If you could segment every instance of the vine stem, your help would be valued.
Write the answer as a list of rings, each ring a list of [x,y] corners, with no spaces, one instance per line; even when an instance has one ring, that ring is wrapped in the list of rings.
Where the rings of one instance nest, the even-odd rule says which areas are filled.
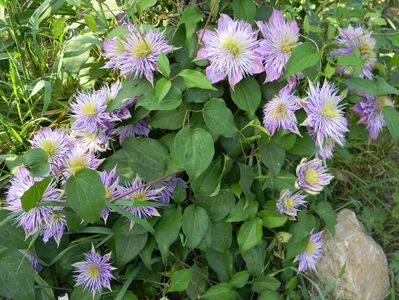
[[[199,44],[201,44],[205,33],[205,31],[207,28],[211,18],[213,14],[215,9],[216,9],[216,6],[219,2],[219,0],[215,0],[215,1],[212,6],[209,14],[207,19],[203,30],[199,41]]]

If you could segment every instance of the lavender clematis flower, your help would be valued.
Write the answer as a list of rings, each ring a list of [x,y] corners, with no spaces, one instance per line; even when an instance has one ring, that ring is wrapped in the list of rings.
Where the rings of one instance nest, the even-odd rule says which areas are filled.
[[[137,175],[133,182],[126,187],[121,187],[120,194],[125,196],[121,200],[129,200],[133,203],[137,201],[157,201],[160,199],[163,188],[156,188],[149,184],[145,184],[143,180]],[[123,206],[123,209],[141,218],[147,218],[155,216],[160,216],[156,208],[152,206],[136,206],[138,207],[130,206]],[[135,222],[131,221],[131,226],[133,226]]]
[[[138,29],[133,25],[129,24],[128,26],[129,33],[122,37],[116,37],[108,41],[104,42],[104,48],[105,56],[110,60],[104,67],[116,69],[119,68],[121,71],[121,75],[126,75],[133,74],[134,77],[140,77],[144,75],[153,85],[153,74],[157,69],[156,63],[161,52],[167,54],[173,50],[173,47],[167,43],[164,34],[153,30],[146,31]]]
[[[295,20],[286,23],[283,16],[280,11],[274,9],[268,23],[264,23],[258,20],[257,24],[264,38],[260,43],[260,47],[256,50],[261,56],[266,72],[266,78],[265,82],[269,82],[277,80],[282,76],[289,58],[290,58],[292,49],[297,46],[299,37],[299,29]]]
[[[75,101],[71,103],[71,117],[75,120],[72,124],[73,129],[81,130],[85,130],[92,133],[103,130],[107,129],[109,124],[112,120],[111,115],[106,110],[107,106],[106,102],[107,96],[105,92],[101,90],[92,92],[91,94],[85,93],[81,93],[76,96]]]
[[[281,191],[279,201],[278,199],[277,205],[278,209],[281,214],[285,214],[289,216],[290,219],[294,219],[294,221],[297,215],[299,210],[298,207],[301,206],[306,207],[306,203],[305,198],[306,196],[303,195],[299,192],[293,194],[292,192],[286,189],[286,190]]]
[[[370,95],[363,95],[361,101],[356,104],[353,109],[355,112],[360,114],[360,118],[359,123],[366,125],[371,140],[377,139],[379,134],[385,125],[384,115],[382,111],[385,106],[393,106],[391,99],[385,96],[380,96],[378,97]]]
[[[76,142],[80,145],[81,148],[89,152],[93,152],[94,153],[99,152],[103,152],[109,149],[110,134],[109,130],[105,130],[97,131],[93,133],[87,130],[74,130],[72,133]],[[110,122],[110,127],[112,130],[113,126]]]
[[[123,194],[122,189],[122,188],[119,184],[119,180],[120,180],[116,173],[116,167],[109,172],[104,171],[100,173],[100,178],[105,188],[105,195],[107,200],[113,201]],[[108,206],[106,206],[103,210],[101,216],[103,218],[104,222],[106,222],[110,212],[110,210]]]
[[[50,169],[55,174],[59,172],[64,166],[66,157],[73,147],[73,143],[66,132],[65,130],[59,129],[43,128],[39,131],[38,131],[30,142],[33,148],[39,148],[43,150],[47,153],[49,159]]]
[[[57,244],[58,246],[62,237],[66,227],[67,226],[66,217],[62,211],[62,208],[56,207],[54,207],[51,214],[49,218],[46,222],[43,228],[41,233],[43,237],[43,241],[46,243],[53,237]]]
[[[111,265],[110,261],[111,253],[109,253],[103,256],[94,250],[94,246],[91,251],[85,254],[85,259],[84,261],[73,264],[76,273],[75,278],[76,286],[78,285],[83,286],[84,289],[89,291],[94,295],[101,292],[103,288],[111,289],[111,281],[114,277],[111,272],[116,269]]]
[[[200,40],[202,36],[204,45],[198,52],[196,59],[208,59],[211,65],[206,68],[206,76],[213,84],[222,80],[227,76],[229,83],[232,88],[247,75],[260,74],[263,70],[261,58],[254,50],[258,47],[257,32],[252,29],[250,24],[240,20],[233,21],[229,16],[221,13],[216,31],[206,29],[201,30],[197,33]]]
[[[314,270],[316,270],[316,263],[318,259],[322,256],[322,232],[313,232],[312,230],[309,241],[305,250],[305,251],[298,255],[294,260],[299,262],[299,268],[298,268],[300,272],[304,272],[309,269]]]
[[[21,202],[21,198],[26,191],[37,181],[41,180],[37,178],[33,178],[25,167],[19,167],[17,172],[10,182],[11,184],[6,194],[5,203],[5,208],[13,212],[21,212],[21,214],[16,217],[15,221],[18,227],[22,227],[27,237],[35,234],[42,226],[46,227],[47,224],[50,223],[54,208],[46,206],[38,206],[33,208],[26,212],[23,211]],[[52,201],[60,201],[61,192],[55,188],[54,182],[51,182],[46,189],[41,200]]]
[[[329,159],[330,159],[333,157],[333,153],[336,143],[334,139],[328,138],[326,140],[321,147],[319,146],[318,145],[318,149],[315,155],[318,158],[320,158],[324,160]],[[343,137],[340,144],[344,144],[344,140]]]
[[[332,56],[352,55],[356,55],[356,51],[358,51],[361,59],[365,61],[360,73],[360,77],[365,78],[372,78],[373,76],[372,72],[377,61],[376,55],[374,51],[375,46],[376,42],[370,33],[366,33],[363,28],[359,27],[354,28],[350,26],[346,29],[339,29],[339,33],[340,35],[336,42],[341,48],[333,50],[331,53]],[[337,69],[338,73],[352,75],[353,73],[353,67],[349,66],[339,66]]]
[[[115,133],[115,134],[119,135],[119,143],[122,144],[126,138],[130,137],[141,136],[148,136],[150,132],[150,129],[148,125],[148,121],[145,119],[143,119],[134,124],[132,124],[116,128]]]
[[[342,105],[340,103],[343,98],[337,94],[338,90],[333,84],[326,81],[321,87],[318,83],[314,86],[309,80],[309,88],[307,101],[303,103],[303,107],[307,114],[307,118],[304,123],[308,126],[311,136],[313,136],[319,148],[323,147],[325,141],[331,138],[336,142],[342,146],[344,141],[345,134],[348,130],[346,118],[342,115],[344,114]]]
[[[76,144],[74,148],[70,154],[67,158],[66,163],[66,167],[64,173],[65,178],[67,178],[71,175],[75,175],[79,170],[86,168],[93,169],[95,170],[101,164],[102,160],[98,159],[94,153],[88,151],[85,147],[80,144]]]
[[[320,159],[314,159],[309,161],[305,158],[303,158],[300,163],[297,167],[296,171],[297,179],[295,183],[295,188],[301,188],[308,193],[312,195],[315,195],[319,193],[323,190],[324,186],[327,186],[333,178],[333,176],[329,174],[327,168]]]
[[[263,119],[263,124],[266,129],[270,132],[270,135],[273,135],[277,129],[281,127],[296,134],[300,135],[297,125],[297,120],[295,114],[296,110],[301,109],[297,97],[289,93],[287,93],[290,89],[284,89],[280,91],[279,95],[276,95],[273,99],[266,103],[263,109],[264,118]]]

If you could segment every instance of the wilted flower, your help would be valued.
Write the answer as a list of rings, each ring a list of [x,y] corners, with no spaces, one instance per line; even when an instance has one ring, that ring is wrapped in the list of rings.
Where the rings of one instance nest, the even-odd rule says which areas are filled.
[[[145,119],[143,119],[134,124],[127,125],[116,128],[115,131],[116,134],[119,135],[119,143],[122,144],[126,138],[130,137],[141,136],[148,136],[150,132],[150,129],[148,125],[148,121]]]
[[[129,200],[133,204],[142,201],[157,201],[160,199],[162,188],[156,189],[153,185],[144,183],[142,179],[137,175],[133,182],[125,187],[121,187],[120,194],[125,196],[119,200]],[[154,216],[160,216],[156,208],[156,207],[147,205],[143,206],[123,206],[123,209],[141,218],[148,218]],[[131,227],[135,223],[131,221]]]
[[[32,266],[33,268],[36,272],[40,272],[43,268],[43,267],[38,260],[34,251],[30,251],[23,249],[21,249],[17,251],[21,252],[26,258],[27,258],[29,262]]]
[[[287,189],[282,191],[281,190],[279,201],[278,199],[277,205],[278,209],[281,214],[285,214],[289,216],[291,219],[295,219],[299,210],[298,207],[301,206],[306,207],[306,203],[305,198],[306,196],[303,195],[299,192],[293,193]]]
[[[241,20],[237,20],[233,21],[229,16],[221,13],[216,31],[212,31],[208,29],[203,29],[198,32],[199,39],[203,38],[204,47],[198,51],[196,59],[206,59],[210,61],[210,65],[206,69],[206,77],[213,83],[219,82],[227,76],[229,83],[232,88],[247,75],[257,74],[263,72],[261,57],[254,51],[258,47],[257,32],[252,29],[251,25]]]
[[[30,142],[31,142],[32,148],[39,148],[43,150],[47,153],[49,160],[50,168],[54,173],[58,173],[63,167],[65,162],[66,157],[73,147],[73,143],[66,132],[61,129],[53,129],[46,127],[38,131]]]
[[[278,79],[282,76],[287,63],[291,55],[292,49],[296,47],[298,43],[299,33],[299,29],[295,20],[290,21],[286,23],[283,16],[280,11],[274,9],[268,23],[258,21],[257,24],[264,38],[260,43],[260,47],[256,51],[261,55],[266,72],[266,78],[265,82],[273,81]]]
[[[120,185],[119,184],[119,178],[116,173],[116,167],[115,167],[109,172],[104,171],[100,173],[100,178],[105,188],[105,195],[106,199],[112,201],[118,198],[122,193],[122,189]],[[110,210],[108,206],[106,206],[103,210],[101,216],[104,220],[105,223],[109,215]]]
[[[295,261],[299,261],[299,268],[298,268],[300,272],[304,272],[309,269],[314,270],[316,269],[316,263],[318,259],[322,256],[322,242],[321,235],[322,237],[322,232],[314,232],[312,231],[307,245],[305,251],[298,255],[295,259]]]
[[[85,261],[80,262],[73,264],[75,271],[76,275],[74,277],[76,282],[75,286],[78,285],[83,286],[84,289],[90,291],[93,295],[93,297],[95,293],[100,293],[103,288],[111,289],[110,281],[115,278],[114,277],[111,272],[116,269],[111,265],[110,260],[111,252],[103,256],[94,250],[94,246],[91,251],[85,254]]]
[[[264,105],[263,112],[264,115],[263,120],[263,124],[266,129],[270,132],[270,135],[273,135],[277,129],[281,127],[296,134],[300,135],[297,125],[297,120],[294,112],[300,108],[297,97],[283,90],[271,100]]]
[[[360,77],[367,78],[372,78],[373,76],[372,72],[377,61],[375,51],[374,53],[375,44],[375,40],[370,33],[366,33],[363,28],[359,27],[354,28],[350,26],[346,29],[339,29],[340,37],[335,41],[341,48],[333,50],[330,54],[333,56],[352,55],[350,56],[356,55],[356,51],[358,51],[358,55],[360,55],[360,58],[365,61],[360,73]],[[339,66],[337,69],[340,73],[352,75],[353,73],[353,66]]]
[[[314,85],[309,81],[308,100],[302,104],[307,114],[307,118],[304,123],[308,126],[309,131],[316,141],[316,144],[320,147],[324,146],[324,142],[330,138],[339,144],[343,145],[345,134],[348,130],[346,118],[342,115],[344,114],[342,105],[339,103],[342,101],[342,97],[337,94],[338,90],[332,83],[327,82],[326,80],[322,86],[318,83]]]
[[[26,212],[24,212],[22,207],[21,198],[28,189],[33,186],[36,181],[40,181],[40,178],[33,178],[25,167],[19,167],[15,176],[10,181],[11,185],[6,193],[5,204],[6,209],[15,212],[21,212],[21,214],[17,216],[15,220],[18,226],[23,228],[27,237],[35,234],[42,226],[46,227],[51,221],[51,217],[53,213],[53,208],[46,206],[38,206],[33,208]],[[41,200],[50,201],[60,201],[61,192],[57,189],[55,187],[53,182],[51,182],[46,189]]]
[[[126,75],[133,74],[134,77],[140,77],[144,75],[152,84],[153,82],[153,72],[157,70],[157,66],[156,63],[161,52],[166,54],[172,51],[173,47],[167,43],[166,39],[163,33],[152,30],[146,31],[137,29],[134,25],[129,24],[128,26],[129,33],[121,37],[116,37],[104,42],[104,47],[105,57],[110,60],[104,67],[117,69],[118,67],[121,71],[121,75]]]
[[[393,106],[391,99],[385,96],[380,96],[378,97],[370,95],[363,95],[361,101],[357,103],[354,107],[354,111],[360,114],[360,118],[359,123],[366,125],[371,140],[377,139],[379,133],[385,125],[383,110],[384,106]]]
[[[92,169],[96,169],[101,164],[102,160],[98,159],[96,155],[92,152],[89,152],[85,147],[80,144],[76,144],[69,156],[67,157],[66,164],[65,173],[64,175],[67,179],[70,175],[74,175],[80,170],[86,168]]]
[[[85,130],[92,133],[103,130],[107,129],[109,124],[112,120],[110,113],[106,111],[107,106],[106,102],[107,96],[104,91],[98,90],[100,91],[93,91],[91,94],[87,93],[80,93],[75,97],[75,101],[71,103],[71,117],[75,120],[72,124],[72,129]]]
[[[333,178],[333,176],[329,174],[327,168],[320,159],[314,159],[309,161],[305,158],[303,158],[298,166],[297,165],[296,171],[297,179],[295,183],[296,188],[301,188],[310,194],[315,195],[322,191],[324,187],[328,185]]]

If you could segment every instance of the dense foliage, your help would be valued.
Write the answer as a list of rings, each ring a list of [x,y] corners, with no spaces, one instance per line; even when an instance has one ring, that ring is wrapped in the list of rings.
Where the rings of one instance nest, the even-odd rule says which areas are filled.
[[[389,207],[379,196],[384,195],[390,202],[398,172],[395,165],[381,158],[399,139],[399,115],[395,108],[399,91],[399,56],[395,49],[399,44],[397,10],[377,1],[289,1],[215,0],[189,3],[161,0],[113,1],[55,0],[21,2],[0,0],[2,101],[0,115],[4,130],[0,133],[2,172],[2,199],[0,227],[0,296],[15,299],[52,299],[67,294],[72,299],[298,299],[324,299],[333,286],[319,286],[311,277],[322,251],[321,231],[334,232],[336,210],[346,206],[360,209],[369,232],[383,233],[384,214],[373,208],[385,209],[398,219],[398,191]],[[363,207],[361,197],[378,204]],[[399,259],[392,258],[393,271],[398,271]],[[362,171],[363,163],[371,166],[369,171]],[[381,169],[374,175],[375,161]]]

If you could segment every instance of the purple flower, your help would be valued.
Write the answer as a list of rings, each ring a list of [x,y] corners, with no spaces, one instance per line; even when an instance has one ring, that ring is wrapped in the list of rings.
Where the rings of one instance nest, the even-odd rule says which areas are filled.
[[[93,298],[95,293],[100,293],[103,288],[111,289],[110,281],[115,278],[114,277],[111,272],[116,269],[111,265],[110,260],[111,252],[103,256],[94,250],[94,246],[91,251],[85,254],[85,259],[84,261],[73,264],[73,266],[76,270],[75,271],[76,275],[74,277],[76,282],[75,286],[79,285],[83,286],[84,290],[90,291],[93,295]]]
[[[334,139],[328,138],[323,144],[320,148],[318,145],[318,149],[315,155],[318,158],[320,158],[324,160],[329,159],[330,159],[333,157],[333,153],[335,146],[336,143]],[[344,143],[344,139],[342,137],[342,143]]]
[[[46,227],[50,223],[54,208],[46,206],[38,206],[33,208],[26,212],[23,211],[21,202],[21,198],[26,191],[38,181],[42,179],[32,177],[29,172],[25,167],[19,167],[15,176],[11,179],[9,188],[6,194],[5,203],[6,209],[15,212],[21,212],[21,214],[16,217],[15,221],[18,227],[22,227],[27,237],[35,234],[42,226]],[[55,188],[54,182],[51,182],[46,189],[41,200],[48,201],[61,201],[61,191]]]
[[[314,232],[312,231],[307,245],[305,251],[298,255],[295,259],[295,261],[299,261],[299,268],[298,268],[300,272],[304,272],[309,269],[314,270],[316,269],[316,263],[318,259],[322,256],[322,240],[321,235],[322,237],[322,232]]]
[[[46,127],[37,132],[33,138],[30,142],[33,148],[40,148],[46,152],[48,156],[49,160],[50,168],[53,173],[57,173],[64,167],[66,157],[73,147],[73,143],[66,132],[61,129],[53,129]]]
[[[144,75],[153,85],[153,74],[157,69],[156,64],[160,53],[164,53],[166,54],[172,51],[173,47],[169,45],[163,33],[152,30],[146,31],[137,29],[134,25],[128,24],[129,33],[121,37],[115,37],[108,41],[104,42],[104,47],[105,57],[110,60],[105,66],[106,68],[121,69],[121,75],[126,75],[133,74],[134,77],[140,77]]]
[[[182,179],[175,176],[173,176],[170,180],[161,182],[158,186],[162,189],[160,195],[160,202],[164,203],[165,204],[169,204],[172,198],[173,193],[176,188],[178,182],[180,182],[184,188],[187,188],[187,183],[183,180]]]
[[[32,266],[33,268],[36,272],[40,272],[43,268],[43,267],[38,260],[34,251],[29,251],[24,249],[20,249],[19,252],[20,252],[27,258],[29,262]]]
[[[70,154],[67,158],[66,163],[66,167],[64,175],[67,179],[70,175],[74,175],[80,170],[86,168],[93,169],[95,170],[101,164],[102,160],[98,159],[94,153],[87,151],[87,149],[80,144],[76,144],[74,148]]]
[[[232,88],[244,77],[248,75],[257,74],[263,71],[262,63],[260,56],[254,51],[258,47],[257,32],[252,29],[251,25],[241,20],[237,20],[233,21],[229,16],[221,13],[216,31],[212,31],[207,29],[200,30],[198,33],[199,40],[203,36],[204,47],[198,51],[196,59],[206,59],[210,61],[210,65],[206,69],[206,75],[211,82],[214,83],[221,81],[227,76],[229,83]]]
[[[263,109],[264,118],[263,119],[263,124],[266,129],[270,132],[270,135],[273,135],[277,129],[281,127],[296,134],[300,135],[297,125],[297,120],[294,112],[300,108],[297,97],[292,94],[285,92],[289,90],[281,90],[279,94],[274,97],[273,99],[266,103]]]
[[[41,233],[43,237],[43,240],[46,244],[49,240],[49,239],[53,237],[57,244],[58,246],[59,244],[62,236],[64,232],[67,225],[66,218],[63,212],[62,211],[62,207],[54,207],[51,214],[49,218],[44,225],[44,226]]]
[[[336,42],[341,48],[331,51],[331,56],[353,55],[357,56],[356,52],[360,53],[360,58],[365,61],[360,73],[360,77],[365,78],[372,78],[373,76],[372,72],[377,61],[375,51],[374,53],[375,44],[375,40],[370,33],[365,33],[364,29],[360,27],[352,28],[354,27],[350,26],[346,29],[339,29],[339,33],[340,35]],[[353,66],[341,66],[337,68],[338,73],[352,75],[353,73]]]
[[[76,142],[86,151],[95,153],[98,152],[102,152],[106,151],[109,147],[110,134],[108,131],[102,130],[94,132],[94,133],[84,129],[82,130],[74,130],[73,135]]]
[[[92,133],[103,130],[107,129],[109,124],[112,120],[110,113],[106,112],[107,104],[106,105],[107,96],[104,91],[100,90],[101,91],[95,91],[91,94],[87,93],[81,93],[76,96],[75,101],[71,103],[71,117],[75,120],[72,124],[72,129],[85,130]]]
[[[132,202],[132,204],[142,201],[157,201],[160,199],[163,188],[156,188],[150,184],[144,183],[142,179],[137,175],[135,179],[126,187],[121,187],[120,194],[125,196],[121,200],[128,200]],[[154,216],[160,216],[156,208],[157,207],[150,206],[144,205],[146,206],[123,206],[123,209],[141,218],[148,218]],[[131,226],[133,226],[135,222],[131,221]]]
[[[281,214],[285,214],[289,216],[290,219],[295,219],[299,210],[298,207],[301,206],[306,207],[306,201],[304,200],[306,196],[303,195],[299,192],[293,194],[292,192],[287,189],[282,191],[281,190],[279,201],[278,199],[277,205],[278,209]]]
[[[132,116],[131,115],[129,109],[129,108],[133,106],[137,99],[124,99],[122,107],[119,108],[111,112],[111,117],[115,120],[113,121],[118,121],[128,119]],[[109,87],[108,85],[104,85],[101,90],[106,94],[106,104],[109,105],[116,97],[118,93],[122,87],[122,85],[119,81],[115,83],[112,83]]]
[[[299,29],[295,20],[290,21],[286,23],[283,16],[280,11],[274,9],[268,23],[264,23],[258,20],[257,24],[264,38],[260,43],[260,47],[256,51],[261,55],[267,75],[265,82],[275,81],[282,76],[287,63],[291,55],[292,49],[296,47],[298,43],[299,33]]]
[[[143,119],[134,124],[132,124],[116,128],[115,130],[115,134],[119,135],[119,143],[122,144],[126,138],[130,137],[141,136],[148,136],[150,132],[150,129],[148,125],[148,121],[145,119]]]
[[[385,106],[393,106],[391,99],[385,96],[376,97],[371,95],[363,95],[361,101],[356,104],[353,108],[355,112],[360,114],[360,118],[359,123],[366,125],[371,140],[374,140],[378,138],[379,133],[385,125],[384,115],[382,111]]]
[[[346,118],[343,115],[343,107],[340,103],[343,98],[337,94],[338,90],[333,84],[327,81],[326,80],[322,86],[318,83],[314,85],[309,81],[308,99],[302,104],[307,114],[307,118],[304,123],[308,126],[311,136],[313,136],[319,148],[323,147],[324,142],[330,138],[339,144],[343,145],[345,134],[348,130]]]
[[[329,174],[326,166],[324,166],[322,161],[317,158],[309,161],[305,158],[303,158],[298,166],[297,165],[296,171],[297,179],[295,183],[295,188],[301,188],[311,195],[315,195],[321,192],[324,187],[328,185],[333,178],[333,176]]]
[[[104,171],[100,173],[100,178],[105,188],[105,193],[106,199],[112,201],[118,198],[122,193],[122,189],[120,185],[119,184],[119,178],[116,173],[116,167],[109,172]],[[106,206],[103,210],[101,216],[104,220],[104,222],[106,222],[109,215],[110,210],[108,206]]]

